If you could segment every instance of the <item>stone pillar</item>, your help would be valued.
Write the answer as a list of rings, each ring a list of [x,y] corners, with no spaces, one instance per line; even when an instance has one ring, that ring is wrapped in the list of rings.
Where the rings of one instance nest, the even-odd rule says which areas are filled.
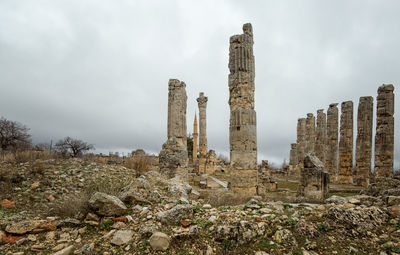
[[[230,38],[229,61],[229,91],[230,95],[229,99],[230,111],[230,165],[232,170],[231,188],[237,190],[248,191],[255,194],[256,190],[257,174],[257,146],[256,123],[256,113],[254,109],[255,103],[254,98],[255,86],[254,82],[255,72],[255,65],[253,51],[253,32],[251,23],[243,24],[243,34],[235,35]]]
[[[374,170],[375,174],[375,177],[393,177],[393,166],[394,144],[394,94],[393,92],[395,87],[391,84],[384,84],[378,88],[377,105],[376,135],[375,136],[375,166]]]
[[[210,150],[207,155],[205,167],[205,173],[209,175],[213,174],[215,171],[215,167],[216,155],[214,150]]]
[[[330,182],[334,183],[337,182],[338,172],[338,111],[337,102],[329,105],[327,112],[327,131],[326,150],[325,165],[326,169],[330,175]]]
[[[290,173],[289,173],[291,176],[296,175],[295,171],[297,163],[297,155],[296,157],[297,149],[297,145],[296,143],[292,143],[291,145],[290,156],[289,165],[289,169]]]
[[[339,153],[339,170],[338,183],[352,183],[353,181],[352,173],[353,161],[353,101],[346,101],[341,104],[340,132]]]
[[[165,142],[159,155],[159,159],[160,171],[168,177],[171,178],[178,174],[184,174],[187,166],[188,157],[187,148],[187,136],[186,113],[187,102],[186,87],[185,83],[175,79],[170,79],[168,85],[169,89],[168,100],[168,139],[166,143]]]
[[[316,135],[315,150],[315,154],[320,161],[325,165],[326,145],[327,134],[326,127],[326,115],[323,111],[323,109],[319,109],[318,111],[317,109],[317,120]]]
[[[303,160],[305,155],[305,151],[306,135],[305,136],[306,130],[306,119],[304,118],[299,118],[297,124],[297,148],[296,146],[297,152],[297,164],[296,168],[297,176],[300,176],[300,172],[303,166]]]
[[[195,112],[195,115],[193,127],[193,153],[192,157],[193,159],[193,163],[195,166],[197,159],[197,154],[198,138],[198,134],[197,119],[197,115]]]
[[[208,151],[207,146],[206,117],[206,111],[208,98],[204,96],[204,95],[203,91],[199,94],[199,98],[197,98],[198,105],[199,109],[199,158],[199,172],[201,173],[205,173],[206,168],[207,154]]]
[[[312,113],[308,113],[307,115],[306,122],[306,135],[305,154],[315,152],[315,118],[313,114]]]
[[[368,96],[366,97],[360,97],[358,106],[357,125],[356,152],[356,170],[355,179],[354,183],[360,186],[366,186],[369,184],[371,172],[372,143],[373,114],[373,97]]]

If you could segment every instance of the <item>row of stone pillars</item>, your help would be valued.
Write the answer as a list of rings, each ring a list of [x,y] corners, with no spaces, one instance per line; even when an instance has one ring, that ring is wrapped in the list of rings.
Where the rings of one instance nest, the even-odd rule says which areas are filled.
[[[326,170],[330,173],[331,182],[336,183],[352,183],[363,186],[368,184],[372,176],[371,169],[372,149],[373,107],[373,97],[368,96],[366,97],[361,97],[359,101],[357,119],[357,128],[355,170],[353,175],[353,101],[348,101],[341,103],[340,128],[338,133],[339,123],[338,103],[330,104],[326,115],[322,109],[317,111],[317,122],[315,126],[315,117],[311,113],[307,114],[307,118],[302,118],[298,119],[297,130],[297,143],[291,144],[290,159],[290,169],[298,175],[303,163],[302,160],[307,153],[314,153],[325,165]],[[374,173],[374,177],[393,177],[394,133],[394,85],[384,85],[378,88],[376,121]]]

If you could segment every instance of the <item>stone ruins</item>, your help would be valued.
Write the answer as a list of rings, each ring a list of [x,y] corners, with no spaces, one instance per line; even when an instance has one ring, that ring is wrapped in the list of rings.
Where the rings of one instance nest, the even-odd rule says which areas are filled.
[[[338,110],[337,103],[329,105],[327,112],[327,127],[326,154],[325,163],[326,169],[330,175],[330,182],[337,182],[338,170]]]
[[[208,98],[204,96],[204,92],[200,92],[199,96],[197,99],[199,111],[199,160],[198,164],[199,172],[201,173],[205,173],[206,166],[207,160],[207,134],[206,127],[207,129],[206,118],[206,111]]]
[[[394,143],[394,93],[393,95],[394,87],[392,84],[384,84],[378,88],[377,105],[376,135],[375,138],[375,177],[393,177],[393,165]]]
[[[296,143],[292,143],[291,146],[289,162],[289,167],[290,175],[294,176],[295,174],[296,176],[297,155],[297,145]]]
[[[302,167],[305,154],[305,148],[306,138],[305,134],[306,130],[306,119],[304,118],[299,118],[297,124],[297,144],[296,149],[297,147],[297,154],[296,152],[297,158],[297,175],[300,176],[300,171]]]
[[[339,153],[339,168],[338,183],[352,183],[352,177],[353,155],[353,101],[346,101],[341,104],[340,130]]]
[[[329,192],[329,173],[324,170],[325,168],[322,162],[315,156],[311,154],[307,154],[304,159],[304,166],[301,171],[301,178],[300,183],[298,187],[297,196],[300,197],[304,197],[313,200],[317,201],[321,201],[325,200],[328,196]]]
[[[255,103],[254,98],[255,86],[254,82],[255,74],[255,65],[253,51],[253,32],[251,24],[248,23],[243,25],[243,34],[235,35],[230,38],[229,59],[229,91],[230,121],[230,153],[231,179],[231,187],[235,190],[245,190],[246,192],[255,193],[255,189],[257,181],[257,146],[256,123],[256,113],[254,109]]]
[[[195,113],[194,121],[193,126],[193,135],[192,133],[193,139],[193,149],[192,158],[193,164],[196,164],[197,160],[198,144],[198,133],[197,118],[197,114]]]
[[[317,111],[317,122],[316,131],[315,150],[315,154],[320,161],[325,165],[326,144],[327,135],[326,130],[326,115],[323,111],[323,109],[321,109]]]
[[[315,148],[315,118],[313,114],[312,113],[308,113],[307,115],[306,122],[305,144],[305,154],[309,153],[313,153]]]
[[[330,177],[330,183],[337,184],[353,184],[364,187],[368,185],[372,178],[387,177],[393,177],[394,131],[394,86],[390,84],[384,84],[378,88],[375,145],[375,154],[372,156],[373,148],[373,97],[369,96],[360,97],[357,115],[357,134],[355,146],[355,165],[353,164],[354,138],[353,122],[354,118],[353,105],[353,101],[348,101],[342,102],[341,107],[340,124],[339,121],[339,112],[337,103],[330,104],[326,116],[321,109],[317,111],[317,124],[314,133],[314,117],[312,113],[308,113],[306,118],[299,118],[297,124],[297,144],[291,144],[290,155],[290,169],[296,169],[297,171],[289,170],[289,174],[293,176],[299,176],[299,170],[303,170],[303,158],[309,153],[314,154],[324,166]],[[374,155],[375,159],[375,165],[373,170],[371,162]],[[297,160],[293,159],[296,155]]]
[[[356,167],[354,183],[360,186],[366,186],[369,184],[371,169],[372,147],[372,141],[373,119],[373,97],[369,96],[364,97],[360,97],[359,101],[357,119],[357,127],[356,150]]]
[[[163,144],[159,157],[160,171],[167,176],[171,178],[175,176],[178,173],[184,173],[188,162],[187,143],[187,135],[186,112],[187,103],[186,84],[176,79],[170,79],[168,85],[168,116],[167,135],[168,139],[166,143]]]

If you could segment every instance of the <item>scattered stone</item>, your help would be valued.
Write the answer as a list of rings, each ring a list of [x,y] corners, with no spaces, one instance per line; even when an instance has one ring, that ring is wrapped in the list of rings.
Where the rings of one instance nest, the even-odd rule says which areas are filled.
[[[167,250],[170,244],[171,238],[167,235],[161,232],[156,232],[149,238],[150,246],[153,248],[151,249],[163,251]]]
[[[46,221],[40,220],[24,220],[26,221],[15,222],[7,225],[5,231],[6,229],[6,232],[14,234],[24,234],[29,232],[35,229],[40,227]]]
[[[74,246],[72,245],[70,246],[69,246],[53,254],[54,255],[69,255],[73,254],[74,250]]]
[[[108,195],[104,193],[98,192],[97,192],[90,198],[89,203],[89,207],[93,210],[94,210],[96,214],[104,216],[119,216],[125,214],[127,210],[126,206],[124,205],[122,201],[117,198],[118,197]]]
[[[134,233],[134,232],[130,230],[118,230],[114,235],[111,241],[111,243],[118,246],[127,244],[131,239],[132,241],[132,237]]]
[[[191,217],[193,213],[193,209],[191,205],[176,205],[176,206],[169,210],[162,212],[157,213],[157,217],[162,223],[167,224],[172,224],[177,223],[181,220],[183,219],[190,218]]]

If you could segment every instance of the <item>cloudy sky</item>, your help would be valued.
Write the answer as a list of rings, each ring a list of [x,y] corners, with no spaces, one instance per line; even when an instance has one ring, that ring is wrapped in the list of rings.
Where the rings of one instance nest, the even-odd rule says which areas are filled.
[[[0,116],[23,123],[30,127],[34,142],[47,142],[67,136],[75,137],[95,144],[98,152],[118,151],[125,152],[140,148],[157,154],[166,138],[168,78],[176,78],[186,82],[188,98],[188,127],[192,126],[198,93],[202,91],[209,97],[207,112],[209,148],[226,155],[229,151],[228,60],[229,36],[242,33],[242,24],[251,22],[254,30],[254,52],[256,60],[256,107],[258,122],[258,160],[265,159],[278,163],[289,157],[290,143],[295,141],[297,118],[303,117],[309,112],[316,114],[317,109],[327,109],[330,103],[354,100],[356,113],[359,96],[376,96],[377,87],[384,83],[400,84],[400,2],[396,0],[338,0],[334,1],[306,0],[247,1],[185,0],[170,1],[130,0],[1,0],[0,5]],[[395,140],[399,137],[399,104],[397,99]],[[400,165],[400,151],[395,143],[396,168]]]

